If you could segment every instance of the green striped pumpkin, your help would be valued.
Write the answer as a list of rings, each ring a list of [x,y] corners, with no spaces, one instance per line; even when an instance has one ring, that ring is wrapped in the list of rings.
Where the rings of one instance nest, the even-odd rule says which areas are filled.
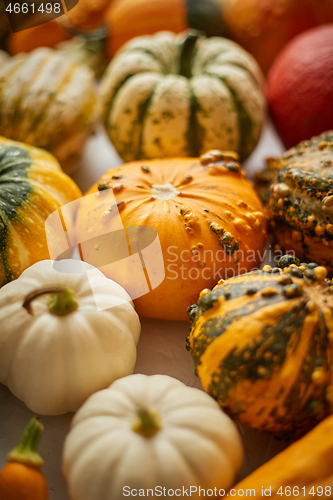
[[[22,142],[48,150],[57,158],[64,170],[69,170],[81,152],[86,140],[91,134],[95,120],[96,104],[96,95],[94,75],[88,68],[75,64],[68,58],[49,48],[39,48],[27,54],[20,54],[11,58],[0,67],[0,134],[10,139]]]
[[[64,205],[80,197],[82,193],[70,177],[63,173],[57,160],[46,151],[0,137],[0,286],[5,284],[15,279],[27,268],[38,261],[50,258],[46,239],[45,222],[49,215]]]
[[[289,262],[295,262],[294,257],[290,255],[282,259],[279,264],[284,269],[265,266],[263,270],[245,274],[220,283],[212,290],[202,290],[197,306],[189,307],[189,314],[192,324],[188,347],[194,358],[199,376],[204,387],[234,419],[248,426],[263,431],[269,431],[280,437],[293,438],[304,433],[333,411],[333,380],[332,357],[333,327],[333,289],[330,282],[325,282],[326,269],[315,264],[288,265]]]
[[[265,102],[262,90],[262,76],[256,61],[236,43],[217,37],[207,39],[194,33],[176,35],[170,32],[161,32],[151,36],[137,37],[125,45],[110,64],[102,81],[101,98],[106,129],[113,144],[122,158],[127,161],[145,158],[174,157],[197,157],[211,149],[231,150],[239,153],[241,161],[249,156],[259,140],[265,116]]]

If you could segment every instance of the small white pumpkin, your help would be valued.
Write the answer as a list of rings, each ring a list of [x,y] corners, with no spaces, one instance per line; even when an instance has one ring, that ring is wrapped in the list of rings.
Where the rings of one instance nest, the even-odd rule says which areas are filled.
[[[241,465],[243,454],[241,439],[235,425],[221,410],[213,399],[198,389],[186,387],[182,382],[165,375],[146,376],[139,374],[126,377],[113,383],[110,387],[91,396],[74,418],[71,430],[65,442],[63,470],[69,486],[71,500],[121,500],[132,490],[137,490],[137,496],[143,496],[141,490],[154,489],[158,487],[182,491],[183,497],[183,488],[197,487],[197,492],[192,489],[192,499],[199,498],[199,488],[216,489],[215,496],[219,495],[219,490],[230,488]]]
[[[136,357],[136,346],[140,333],[140,323],[130,298],[124,289],[91,266],[75,260],[65,260],[55,263],[51,261],[40,261],[24,271],[18,279],[7,284],[0,291],[0,383],[5,385],[35,413],[47,415],[57,415],[77,410],[91,394],[110,385],[115,379],[133,373]]]

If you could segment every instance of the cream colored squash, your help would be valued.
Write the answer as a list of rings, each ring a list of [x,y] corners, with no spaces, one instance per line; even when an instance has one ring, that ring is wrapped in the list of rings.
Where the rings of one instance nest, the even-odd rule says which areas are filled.
[[[71,430],[65,442],[63,470],[69,486],[70,498],[74,500],[120,500],[130,490],[145,490],[157,487],[181,491],[183,498],[183,488],[196,487],[198,491],[192,490],[191,499],[198,499],[199,487],[216,490],[215,496],[231,486],[241,465],[243,454],[241,440],[235,425],[220,409],[213,399],[198,389],[187,387],[179,381],[164,375],[149,376],[138,374],[126,377],[113,383],[111,387],[95,394],[87,401],[74,418]]]
[[[263,77],[255,60],[238,45],[231,41],[220,37],[205,38],[194,33],[176,35],[170,32],[160,32],[154,35],[137,37],[125,44],[111,62],[102,80],[101,99],[106,130],[119,155],[126,161],[167,157],[197,157],[211,149],[229,150],[238,152],[242,161],[250,155],[258,143],[265,117],[265,99],[262,89]]]
[[[67,171],[73,167],[74,162],[80,154],[86,141],[92,132],[96,118],[96,92],[94,74],[89,68],[75,64],[71,59],[50,48],[43,47],[26,54],[20,54],[9,59],[0,68],[0,134],[10,139],[22,142],[48,150],[58,159],[63,169]]]
[[[140,332],[140,322],[127,293],[116,283],[108,279],[99,271],[86,263],[84,273],[81,261],[69,260],[57,262],[49,261],[38,262],[23,272],[18,279],[4,286],[0,291],[0,383],[5,385],[35,413],[49,415],[57,415],[72,411],[76,411],[91,394],[110,385],[115,379],[133,373],[136,357],[136,347]]]

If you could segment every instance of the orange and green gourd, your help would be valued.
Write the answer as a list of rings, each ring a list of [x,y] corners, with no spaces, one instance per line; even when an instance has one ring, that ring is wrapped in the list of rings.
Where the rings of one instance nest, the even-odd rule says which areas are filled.
[[[267,210],[275,236],[283,250],[293,250],[301,261],[314,261],[326,267],[331,276],[333,272],[333,131],[329,131],[311,139],[303,142],[283,154],[280,158],[268,160],[266,169],[258,175],[259,188],[263,199],[268,203]]]
[[[61,169],[56,159],[48,152],[0,137],[0,287],[16,278],[28,267],[38,261],[49,258],[45,229],[45,222],[48,216],[63,205],[81,197],[81,192],[74,182]]]
[[[192,328],[188,341],[188,348],[193,356],[198,374],[205,390],[211,394],[228,414],[241,423],[262,431],[268,431],[281,438],[293,438],[305,433],[325,417],[333,412],[333,380],[332,357],[333,317],[333,288],[330,281],[325,280],[327,272],[325,268],[314,263],[309,264],[301,263],[292,254],[281,258],[276,268],[266,266],[261,270],[255,271],[221,282],[212,290],[202,290],[197,305],[190,307],[188,312],[192,323]]]
[[[33,417],[30,421],[18,445],[7,456],[7,463],[0,472],[0,496],[1,500],[48,500],[48,486],[45,478],[41,470],[44,464],[44,461],[37,451],[37,448],[44,428],[41,420],[37,417]]]

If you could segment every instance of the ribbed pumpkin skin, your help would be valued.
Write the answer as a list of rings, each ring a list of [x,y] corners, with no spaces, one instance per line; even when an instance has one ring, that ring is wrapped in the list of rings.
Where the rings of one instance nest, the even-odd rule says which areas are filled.
[[[0,133],[8,138],[46,149],[56,156],[64,170],[68,170],[79,155],[87,139],[91,134],[95,118],[96,94],[93,74],[88,68],[76,65],[53,50],[46,48],[40,48],[28,54],[21,54],[10,59],[0,70]]]
[[[74,200],[81,196],[81,192],[74,182],[62,171],[59,164],[54,157],[45,151],[0,137],[0,278],[0,287],[18,277],[25,269],[38,261],[49,258],[45,230],[45,221],[49,215],[61,206]]]
[[[306,432],[326,416],[333,412],[333,373],[332,369],[333,305],[332,289],[325,284],[325,267],[311,269],[302,264],[299,268],[295,265],[284,269],[265,267],[263,271],[257,271],[233,278],[215,287],[214,291],[202,290],[197,306],[190,307],[189,314],[193,322],[188,346],[194,358],[203,387],[218,401],[226,412],[238,421],[250,427],[263,431],[268,431],[281,438],[294,438]]]
[[[162,32],[153,36],[139,37],[126,44],[110,64],[102,80],[101,97],[106,129],[120,156],[126,161],[151,158],[184,156],[197,157],[212,148],[237,151],[242,159],[247,158],[255,147],[259,139],[264,119],[264,97],[261,89],[262,75],[254,59],[239,46],[228,40],[216,37],[208,39],[200,38],[195,45],[191,68],[191,78],[180,75],[181,54],[185,39],[185,34],[175,35],[168,32]]]
[[[165,272],[165,280],[153,290],[134,301],[137,312],[142,316],[164,319],[185,320],[187,307],[196,300],[201,289],[206,286],[213,286],[220,278],[245,272],[260,261],[266,238],[266,222],[261,203],[251,185],[244,177],[239,164],[229,155],[215,152],[204,157],[199,162],[197,158],[155,160],[130,163],[108,172],[88,191],[87,195],[112,187],[124,227],[135,226],[147,226],[156,229],[163,253]],[[119,283],[130,293],[128,285],[136,278],[132,275],[127,275],[121,264],[111,271],[105,266],[100,268],[99,256],[108,251],[98,238],[102,235],[120,229],[117,223],[117,213],[110,205],[110,201],[103,198],[86,196],[83,200],[77,219],[77,240],[81,242],[95,238],[94,243],[85,254],[85,260],[97,267],[110,278]],[[169,199],[162,199],[155,193],[158,186],[165,187],[165,192],[174,189],[175,193],[170,195]],[[248,251],[252,257],[248,258]]]
[[[301,261],[313,261],[325,266],[331,275],[333,271],[333,173],[332,169],[333,155],[333,130],[313,138],[309,141],[303,141],[295,148],[291,149],[275,160],[269,160],[265,171],[258,176],[259,182],[264,180],[264,186],[271,183],[268,207],[268,211],[275,234],[282,249],[287,250],[293,249]]]
[[[201,30],[205,32],[207,36],[224,36],[226,32],[223,20],[222,10],[218,0],[161,0],[157,1],[145,0],[122,0],[110,5],[106,13],[104,21],[109,28],[110,34],[106,48],[109,59],[113,57],[119,48],[134,37],[145,35],[151,35],[159,31],[163,31],[167,30],[175,33],[179,33],[189,28]]]

